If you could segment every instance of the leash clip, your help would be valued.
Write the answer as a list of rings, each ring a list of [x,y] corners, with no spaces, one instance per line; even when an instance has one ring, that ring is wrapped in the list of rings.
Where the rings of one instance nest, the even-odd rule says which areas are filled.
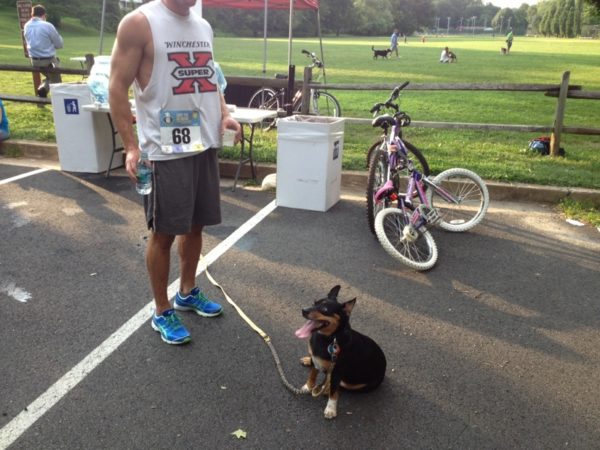
[[[340,352],[340,348],[338,344],[337,345],[337,340],[335,337],[333,341],[328,347],[328,352],[330,355],[332,363],[333,362],[335,362]]]

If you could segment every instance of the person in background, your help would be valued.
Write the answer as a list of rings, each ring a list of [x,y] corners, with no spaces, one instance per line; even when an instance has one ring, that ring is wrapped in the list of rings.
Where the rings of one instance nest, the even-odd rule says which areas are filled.
[[[56,54],[56,50],[63,48],[63,39],[52,24],[46,21],[46,10],[43,5],[39,4],[32,7],[32,17],[24,26],[24,34],[28,53],[33,67],[48,68],[59,67],[59,60]],[[52,73],[41,71],[45,78],[41,85],[37,89],[38,96],[43,97],[47,97],[50,83],[61,83],[61,75],[58,73]]]
[[[450,52],[448,47],[445,47],[442,51],[440,57],[440,63],[449,63],[450,61]]]
[[[156,307],[151,319],[151,327],[160,333],[162,340],[170,344],[184,344],[192,339],[174,309],[189,311],[205,317],[215,317],[222,313],[221,305],[208,299],[196,284],[196,272],[201,252],[204,226],[221,223],[219,165],[217,156],[225,129],[235,130],[237,143],[241,138],[241,126],[231,116],[219,88],[213,57],[213,31],[209,23],[192,10],[197,0],[155,0],[144,4],[124,17],[119,25],[111,59],[111,74],[109,84],[109,101],[112,118],[123,141],[126,154],[125,167],[131,179],[136,180],[138,162],[143,151],[147,155],[153,168],[153,191],[144,197],[147,226],[151,231],[146,252],[146,264]],[[176,238],[179,257],[180,287],[173,299],[168,299],[168,287],[171,248]],[[138,140],[135,135],[128,93],[132,84],[135,98]],[[197,78],[181,78],[178,70],[192,67],[192,62]]]
[[[0,101],[0,142],[5,140],[9,138],[10,134],[9,129],[9,124],[7,116],[1,98]]]
[[[513,30],[511,26],[506,36],[507,52],[507,54],[510,53],[513,41]]]
[[[394,29],[390,39],[391,39],[390,46],[391,53],[395,53],[397,59],[399,57],[398,50],[398,44],[399,34],[398,29]]]

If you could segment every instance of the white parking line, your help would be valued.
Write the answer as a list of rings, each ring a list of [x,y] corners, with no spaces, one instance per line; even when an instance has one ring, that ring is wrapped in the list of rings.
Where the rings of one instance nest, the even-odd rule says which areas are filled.
[[[147,323],[153,311],[154,300],[152,300],[122,326],[35,400],[0,430],[0,449],[4,450],[13,443],[31,426],[110,355],[126,340],[145,323]],[[207,266],[214,262],[230,248],[241,238],[272,212],[276,207],[276,201],[274,200],[266,206],[207,254],[197,271],[197,275],[203,272]],[[179,285],[179,278],[169,285],[168,290],[169,298],[175,295]]]
[[[0,180],[0,185],[6,184],[14,181],[41,173],[51,170],[52,169],[44,168],[40,168],[42,169],[37,169],[32,171],[9,178],[2,180]]]

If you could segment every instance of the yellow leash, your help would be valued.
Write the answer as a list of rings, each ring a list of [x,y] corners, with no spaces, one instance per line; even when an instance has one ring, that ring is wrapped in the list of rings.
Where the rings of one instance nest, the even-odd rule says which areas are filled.
[[[209,272],[207,265],[205,268],[205,272],[208,279],[215,287],[219,288],[230,305],[233,306],[240,316],[256,333],[258,333],[270,349],[275,361],[277,369],[284,385],[292,392],[295,394],[303,394],[304,392],[300,389],[294,387],[286,378],[278,355],[273,345],[270,337],[247,316],[244,312],[233,300],[226,292],[222,286],[215,280]],[[203,258],[201,254],[200,259],[201,263],[203,262]]]

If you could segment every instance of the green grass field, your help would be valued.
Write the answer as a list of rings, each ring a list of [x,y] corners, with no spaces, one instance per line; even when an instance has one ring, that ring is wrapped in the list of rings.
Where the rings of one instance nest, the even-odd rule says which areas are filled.
[[[386,47],[388,37],[352,38],[323,38],[328,83],[382,83],[399,84],[406,80],[416,83],[531,83],[558,84],[564,71],[571,71],[571,84],[582,85],[585,90],[600,91],[600,41],[516,37],[511,55],[500,55],[503,37],[475,36],[430,37],[424,44],[417,38],[409,38],[408,43],[400,46],[401,59],[372,60],[371,46]],[[471,168],[485,179],[578,187],[600,188],[600,136],[563,135],[562,146],[566,149],[567,157],[554,159],[534,155],[526,150],[529,139],[537,137],[536,133],[455,131],[425,129],[413,127],[406,130],[405,137],[424,152],[434,173],[456,166]],[[557,100],[537,93],[470,91],[426,91],[406,90],[402,98],[402,107],[416,121],[441,121],[485,123],[552,125]],[[216,36],[215,53],[226,75],[262,75],[263,40]],[[55,140],[51,108],[6,102],[13,138],[47,141]],[[99,34],[84,29],[71,18],[60,31],[65,40],[65,48],[59,52],[64,67],[80,67],[68,58],[88,53],[99,54]],[[28,65],[23,55],[15,10],[11,8],[0,8],[0,63]],[[343,165],[345,169],[364,170],[366,152],[379,131],[363,125],[346,125]],[[388,97],[388,92],[362,91],[335,91],[345,116],[368,118],[371,105]],[[567,100],[565,126],[600,127],[600,100]],[[287,39],[268,40],[267,76],[287,72]],[[0,90],[4,93],[31,95],[34,91],[29,73],[0,72]],[[276,148],[276,131],[257,134],[255,158],[260,161],[275,162]],[[316,39],[294,39],[293,54],[299,77],[306,60],[300,52],[302,48],[318,51],[319,43]],[[448,46],[458,54],[458,64],[439,64],[439,53],[444,46]],[[115,36],[109,35],[104,37],[104,54],[109,53]],[[236,149],[224,149],[223,158],[236,158]],[[80,81],[80,77],[69,76],[64,81]]]

